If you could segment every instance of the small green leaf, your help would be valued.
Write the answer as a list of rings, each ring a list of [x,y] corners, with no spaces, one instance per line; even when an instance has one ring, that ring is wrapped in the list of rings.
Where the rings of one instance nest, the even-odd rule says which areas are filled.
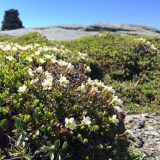
[[[16,128],[21,129],[22,129],[22,125],[21,121],[18,117],[14,116],[13,118],[14,120],[14,124]]]
[[[53,152],[52,154],[51,152],[50,156],[50,160],[54,160],[54,156],[55,157]]]
[[[2,155],[1,157],[0,155],[0,160],[4,160],[6,156]]]
[[[31,119],[30,115],[25,115],[24,118],[24,120],[23,120],[25,123],[30,121]]]
[[[33,102],[34,107],[35,106],[39,103],[39,99],[35,99]]]
[[[58,148],[60,145],[60,140],[58,138],[54,143],[55,148]]]
[[[4,115],[8,114],[10,110],[9,111],[9,107],[0,107],[0,112],[4,113],[2,114]]]
[[[24,159],[27,160],[31,160],[31,157],[28,155],[24,155]]]
[[[58,160],[61,160],[61,157],[59,153],[58,158]]]
[[[0,127],[4,127],[8,124],[8,120],[6,119],[4,119],[0,121]]]
[[[66,141],[65,141],[62,146],[62,150],[65,150],[68,146],[68,142]]]
[[[82,142],[84,144],[88,143],[88,139],[84,138]]]

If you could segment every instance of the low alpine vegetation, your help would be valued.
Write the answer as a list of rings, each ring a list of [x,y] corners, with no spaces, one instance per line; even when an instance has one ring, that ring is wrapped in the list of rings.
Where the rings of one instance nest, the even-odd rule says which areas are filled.
[[[91,67],[91,72],[90,76],[94,79],[102,80],[105,84],[109,84],[115,88],[117,93],[121,98],[124,102],[124,109],[130,112],[160,112],[160,93],[159,89],[160,83],[159,84],[160,74],[160,41],[160,37],[149,37],[127,36],[120,36],[115,34],[105,33],[100,34],[100,35],[81,38],[76,40],[63,42],[63,44],[68,48],[74,53],[79,51],[85,54],[86,53],[88,54],[88,58],[82,63],[85,63]]]
[[[123,104],[122,100],[118,98],[113,88],[98,80],[93,80],[89,77],[90,67],[81,63],[73,63],[64,59],[71,54],[71,51],[67,50],[62,46],[49,47],[38,44],[30,44],[23,46],[16,43],[1,42],[0,45],[0,128],[0,159],[33,159],[82,160],[107,160],[125,160],[129,159],[127,147],[128,146],[126,138],[127,134],[124,125],[124,114],[120,108]],[[80,59],[86,59],[87,55],[79,52],[77,57]]]

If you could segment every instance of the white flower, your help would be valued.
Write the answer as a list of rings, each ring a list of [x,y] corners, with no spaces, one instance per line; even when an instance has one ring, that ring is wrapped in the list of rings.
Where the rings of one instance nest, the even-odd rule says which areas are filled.
[[[22,85],[24,86],[20,86],[18,89],[18,92],[24,93],[26,91],[27,87],[28,86]]]
[[[86,84],[86,85],[93,86],[95,84],[93,80],[90,79],[92,78],[89,78]]]
[[[56,52],[57,51],[59,50],[55,47],[53,47],[52,50]]]
[[[135,40],[138,42],[145,43],[147,41],[143,38],[136,38]]]
[[[118,105],[122,105],[123,103],[123,101],[122,100],[117,97],[119,96],[113,96],[112,99],[111,103],[114,104]]]
[[[68,64],[68,62],[61,60],[59,60],[58,63],[60,66],[67,66]]]
[[[36,68],[36,72],[41,73],[43,73],[43,69],[41,65],[40,67]]]
[[[42,64],[46,62],[45,59],[41,58],[39,58],[39,62]]]
[[[116,115],[113,115],[112,118],[109,119],[114,123],[118,123],[120,121],[118,120]]]
[[[134,137],[135,136],[133,132],[131,130],[127,130],[126,129],[125,134],[131,136],[129,137]]]
[[[14,60],[15,59],[11,56],[7,56],[6,59],[10,61]]]
[[[54,55],[53,53],[51,56],[51,59],[52,63],[56,63],[57,61],[55,56]]]
[[[72,72],[74,68],[74,66],[70,63],[67,64],[67,70],[68,68],[69,72]]]
[[[42,52],[39,50],[35,52],[35,55],[38,55]]]
[[[12,48],[13,51],[18,51],[18,48],[14,46]]]
[[[34,73],[32,69],[30,68],[27,70],[29,75],[32,77],[34,76]]]
[[[33,61],[32,57],[27,57],[27,59],[26,57],[27,61],[32,62]]]
[[[67,78],[61,75],[59,80],[60,84],[60,86],[67,87],[67,86],[69,82],[69,80],[65,79]]]
[[[86,59],[88,55],[84,53],[78,52],[79,58],[84,59]]]
[[[95,93],[99,93],[100,92],[97,87],[92,86],[90,92],[94,94]]]
[[[151,44],[148,40],[146,43],[149,47]]]
[[[106,85],[102,91],[102,93],[113,93],[114,95],[115,91],[112,87],[107,86]]]
[[[30,84],[33,84],[39,81],[39,78],[38,77],[30,81]]]
[[[152,44],[151,43],[150,48],[153,50],[157,50],[157,48]]]
[[[44,72],[46,78],[51,78],[52,79],[53,78],[51,73],[50,73],[47,71]]]
[[[91,69],[88,65],[86,69],[87,72],[91,72]]]
[[[86,92],[86,88],[83,82],[81,85],[81,86],[78,87],[77,90],[82,92],[85,93]]]
[[[84,116],[82,121],[81,122],[82,125],[90,125],[91,123],[91,121],[89,117],[86,117]]]
[[[96,85],[98,87],[105,87],[104,83],[98,80],[94,80],[94,85]]]
[[[65,119],[65,127],[71,129],[71,130],[75,129],[77,125],[76,124],[76,120],[75,122],[74,118],[68,118],[70,119],[66,118]]]
[[[42,83],[43,89],[44,90],[48,90],[52,89],[52,85],[53,79],[50,75],[50,77],[46,77],[46,79],[44,79]]]
[[[46,59],[50,59],[52,56],[47,54],[45,56]]]

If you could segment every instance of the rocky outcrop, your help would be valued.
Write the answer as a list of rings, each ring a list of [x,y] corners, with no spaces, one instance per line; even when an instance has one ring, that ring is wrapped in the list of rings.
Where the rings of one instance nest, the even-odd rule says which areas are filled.
[[[134,137],[135,141],[135,146],[141,153],[145,153],[146,157],[145,159],[148,160],[160,160],[160,114],[137,114],[135,115],[127,115],[126,120],[125,118],[126,124],[126,129],[130,130],[132,134],[131,136]]]
[[[144,26],[127,24],[121,24],[103,23],[100,23],[96,24],[87,26],[79,25],[65,25],[53,26],[49,26],[34,28],[26,28],[14,30],[6,31],[0,31],[0,34],[4,34],[14,36],[20,36],[29,32],[39,32],[45,35],[48,39],[53,40],[70,40],[85,36],[94,35],[98,34],[104,31],[115,33],[122,35],[139,35],[156,36],[160,36],[160,30],[153,28]]]

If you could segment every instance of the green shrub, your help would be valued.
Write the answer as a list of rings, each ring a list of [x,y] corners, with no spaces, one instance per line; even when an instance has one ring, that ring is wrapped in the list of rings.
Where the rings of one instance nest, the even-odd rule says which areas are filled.
[[[160,91],[156,88],[160,88],[160,84],[158,78],[149,82],[143,83],[139,83],[139,81],[121,81],[113,80],[106,74],[104,79],[104,83],[114,86],[115,89],[118,96],[123,100],[124,104],[124,109],[129,112],[135,112],[139,113],[144,112],[159,112],[160,108],[159,106],[160,102],[159,95],[160,95]]]
[[[111,65],[112,69],[112,72],[109,73],[111,77],[116,80],[125,80],[123,81],[129,80],[133,80],[131,79],[142,81],[148,81],[152,80],[153,74],[152,76],[152,71],[154,71],[158,72],[158,67],[160,59],[158,57],[158,53],[159,55],[158,49],[154,47],[154,45],[149,42],[144,40],[145,39],[135,39],[135,41],[132,45],[133,48],[130,50],[123,52],[125,53],[119,54],[119,53],[114,55],[114,60]]]
[[[76,40],[64,42],[48,41],[45,37],[41,36],[39,38],[39,33],[30,33],[21,37],[13,38],[15,37],[1,36],[0,41],[17,42],[23,44],[38,43],[42,45],[46,45],[51,47],[56,45],[55,51],[58,47],[58,50],[55,54],[57,58],[61,59],[65,59],[75,65],[79,63],[87,64],[91,69],[90,77],[93,79],[97,79],[102,80],[107,84],[113,85],[118,95],[123,99],[124,103],[124,107],[127,111],[134,112],[159,112],[160,100],[160,95],[159,88],[160,84],[159,80],[160,76],[160,56],[159,52],[160,48],[159,41],[160,37],[148,37],[122,36],[107,33],[94,36],[81,38]],[[55,52],[52,48],[49,53]],[[62,43],[65,46],[61,46]]]
[[[30,32],[26,34],[15,38],[15,42],[17,42],[21,44],[25,44],[38,43],[44,43],[48,42],[47,38],[45,38],[47,37],[38,32]]]
[[[21,46],[19,44],[9,43],[1,43],[0,46],[0,78],[0,134],[0,150],[1,160],[4,157],[8,159],[44,159],[89,160],[107,160],[105,159],[122,160],[129,159],[127,147],[127,141],[126,137],[127,133],[124,127],[124,114],[118,106],[122,106],[122,102],[115,94],[113,88],[105,85],[101,82],[97,80],[92,80],[88,77],[90,69],[88,66],[79,63],[74,65],[58,58],[63,56],[59,53],[66,53],[66,50],[59,48],[42,46],[37,44],[33,45]],[[79,58],[82,58],[82,54],[80,54]]]
[[[125,36],[121,36],[107,33],[98,35],[90,37],[86,37],[71,41],[62,43],[74,53],[79,51],[83,53],[88,53],[88,58],[82,63],[92,66],[91,76],[92,78],[101,79],[107,84],[113,85],[119,96],[123,99],[124,103],[124,107],[127,111],[134,112],[160,112],[160,103],[159,99],[160,95],[159,89],[160,83],[158,79],[160,78],[160,52],[159,54],[160,47],[159,43],[160,39],[159,37],[145,37]]]

